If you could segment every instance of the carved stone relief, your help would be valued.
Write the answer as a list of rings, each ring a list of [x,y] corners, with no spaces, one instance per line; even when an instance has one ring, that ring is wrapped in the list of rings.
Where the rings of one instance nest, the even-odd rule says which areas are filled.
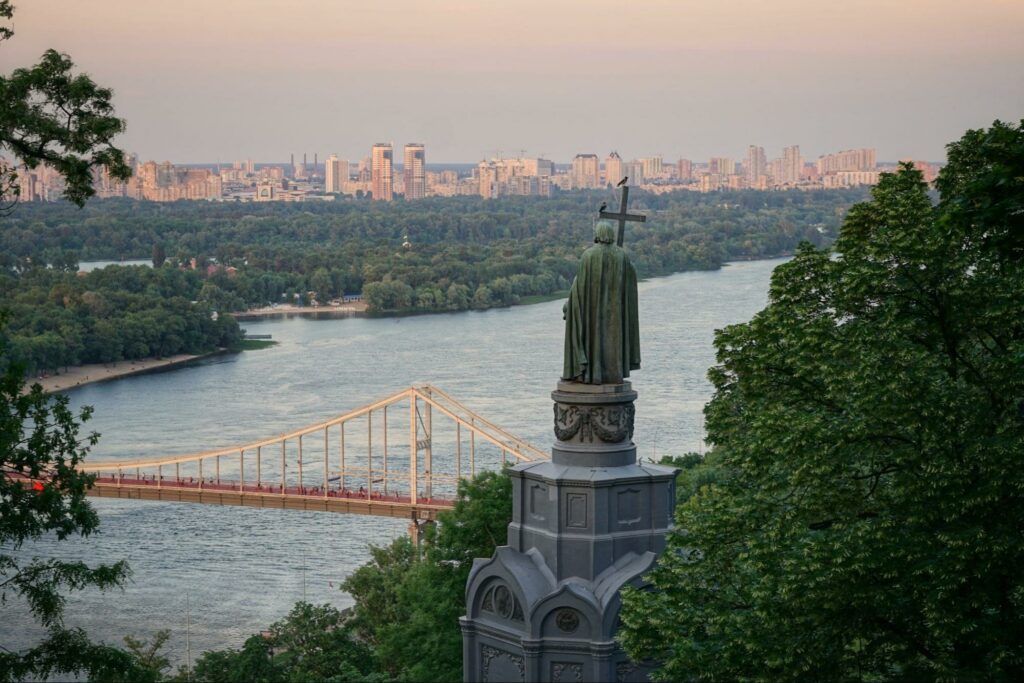
[[[555,617],[555,623],[560,630],[566,633],[573,633],[578,629],[580,621],[578,612],[570,608],[565,608],[558,611]]]
[[[524,618],[521,606],[512,591],[504,583],[497,583],[485,591],[481,606],[481,611],[490,613],[505,619],[522,622]]]
[[[524,657],[484,644],[481,647],[481,659],[482,681],[510,681],[515,680],[524,681],[525,677]]]
[[[615,668],[616,670],[616,681],[619,683],[624,683],[630,681],[633,673],[636,669],[636,666],[631,662],[626,661],[617,663]]]
[[[554,431],[557,438],[562,441],[568,441],[579,435],[581,441],[593,442],[594,437],[606,443],[619,443],[634,436],[635,406],[631,403],[623,405],[585,407],[554,403]]]
[[[551,681],[554,683],[560,683],[563,681],[582,681],[583,669],[581,663],[569,662],[552,662],[551,667]]]

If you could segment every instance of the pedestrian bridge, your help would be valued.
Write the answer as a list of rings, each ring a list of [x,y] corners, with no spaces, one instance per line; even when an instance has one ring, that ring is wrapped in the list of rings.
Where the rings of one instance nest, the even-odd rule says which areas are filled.
[[[142,459],[82,463],[78,469],[97,475],[89,495],[100,497],[336,512],[429,520],[453,504],[459,480],[476,475],[478,469],[495,469],[506,462],[545,459],[550,456],[473,412],[435,386],[411,387],[381,400],[320,423],[242,445],[195,453]]]

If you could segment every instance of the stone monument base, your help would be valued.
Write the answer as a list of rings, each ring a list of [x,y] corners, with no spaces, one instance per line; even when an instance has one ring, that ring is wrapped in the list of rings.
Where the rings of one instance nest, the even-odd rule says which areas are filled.
[[[464,641],[464,676],[466,681],[645,681],[650,669],[631,662],[615,641],[623,586],[639,586],[665,546],[665,535],[671,530],[675,496],[675,469],[638,463],[632,437],[636,394],[629,383],[596,386],[562,381],[553,393],[556,440],[550,461],[522,463],[513,468],[513,520],[508,529],[508,545],[499,547],[490,560],[476,560],[467,585],[467,615],[461,619]]]

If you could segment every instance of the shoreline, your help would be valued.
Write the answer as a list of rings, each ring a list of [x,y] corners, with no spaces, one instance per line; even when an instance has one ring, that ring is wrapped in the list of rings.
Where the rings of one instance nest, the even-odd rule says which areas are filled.
[[[284,318],[296,316],[322,317],[326,318],[339,317],[353,317],[366,314],[367,306],[362,302],[358,302],[341,306],[295,306],[291,305],[250,309],[246,311],[230,313],[238,322],[273,318]]]
[[[385,318],[481,311],[539,304],[568,298],[569,290],[561,290],[544,295],[528,295],[521,301],[504,306],[491,306],[485,309],[475,309],[471,308],[458,310],[436,309],[392,309],[370,312],[365,302],[360,302],[338,306],[297,306],[290,305],[256,308],[241,312],[230,313],[238,322],[257,321],[267,319],[302,317],[313,319],[330,319],[352,317]],[[718,267],[705,269],[697,268],[639,278],[640,283],[686,273],[719,271],[723,270],[732,264],[759,261],[766,261],[791,258],[794,254],[792,253],[755,258],[735,258],[721,263]]]
[[[208,353],[195,355],[181,354],[162,359],[145,359],[130,361],[118,361],[119,365],[90,364],[70,367],[67,372],[49,377],[27,380],[26,388],[38,383],[42,386],[44,393],[50,394],[65,391],[89,384],[109,381],[133,375],[160,371],[186,365],[194,361],[229,352],[229,349],[222,348]],[[352,317],[405,317],[411,315],[426,315],[438,313],[450,313],[454,311],[385,311],[368,313],[364,302],[339,306],[284,306],[259,308],[231,314],[239,322],[281,318],[304,317],[315,319],[326,319]],[[522,301],[509,307],[531,305],[566,298],[568,291],[563,291],[545,295],[530,296],[528,301]],[[731,263],[781,259],[792,255],[783,255],[760,259],[735,259],[723,263],[716,270],[724,269]],[[645,279],[655,279],[692,271],[681,271]]]
[[[148,373],[181,366],[197,360],[228,352],[227,348],[203,354],[180,354],[161,359],[143,359],[118,361],[117,365],[89,364],[69,367],[67,372],[42,378],[27,378],[27,387],[37,384],[41,385],[45,394],[59,393],[90,384],[113,380],[132,375]]]

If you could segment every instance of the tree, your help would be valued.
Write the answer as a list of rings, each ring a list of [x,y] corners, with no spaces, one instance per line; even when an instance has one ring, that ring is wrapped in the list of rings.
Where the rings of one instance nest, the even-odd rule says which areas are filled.
[[[112,140],[125,129],[124,122],[114,115],[111,90],[98,86],[85,74],[72,74],[74,65],[69,56],[51,49],[45,52],[40,63],[29,68],[21,68],[0,79],[0,152],[9,152],[29,170],[46,163],[65,179],[65,197],[80,207],[94,194],[93,169],[105,169],[114,179],[127,180],[131,175],[131,168],[125,163],[123,152],[112,144]],[[0,182],[0,206],[9,209],[20,193],[15,171],[8,169],[5,182]],[[9,0],[0,0],[0,18],[11,20],[14,9]],[[0,43],[13,37],[13,28],[4,25],[0,30]]]
[[[806,245],[773,275],[768,306],[748,323],[730,326],[715,335],[719,362],[709,373],[717,391],[706,409],[708,436],[715,446],[710,475],[677,510],[677,533],[650,578],[654,591],[631,591],[624,597],[622,641],[633,658],[653,657],[663,662],[662,679],[801,680],[1015,680],[1024,675],[1024,511],[1024,263],[1021,237],[1024,219],[1024,127],[996,123],[987,131],[971,131],[948,148],[948,164],[936,182],[942,199],[933,207],[920,174],[909,165],[882,177],[869,202],[855,206],[846,218],[833,255]]]
[[[152,251],[152,263],[154,268],[161,268],[166,260],[166,253],[164,245],[159,242],[154,244]]]
[[[96,193],[92,186],[92,170],[105,169],[116,179],[127,180],[132,172],[124,160],[124,155],[111,141],[125,129],[124,121],[114,116],[113,91],[97,86],[87,75],[73,73],[74,64],[69,56],[47,49],[38,65],[27,69],[16,69],[10,76],[0,77],[0,152],[8,152],[29,169],[45,164],[51,167],[65,179],[65,197],[80,207]],[[4,182],[0,183],[0,207],[10,208],[19,193],[15,170],[9,169]],[[15,9],[8,0],[0,0],[0,18],[10,19]],[[15,34],[10,27],[1,27],[0,44]]]
[[[374,675],[371,670],[373,658],[366,645],[353,638],[341,612],[329,605],[316,606],[300,601],[286,618],[272,625],[266,633],[250,636],[240,650],[211,651],[203,654],[195,663],[193,681],[214,683],[260,681],[384,681],[385,677]]]
[[[272,646],[267,638],[261,635],[253,635],[247,639],[240,650],[230,649],[206,652],[198,658],[192,672],[192,680],[198,683],[274,683],[287,679],[278,663],[274,660]]]
[[[87,406],[77,416],[70,411],[67,396],[47,396],[37,383],[26,391],[22,369],[10,360],[4,338],[0,338],[0,539],[0,604],[19,599],[48,633],[42,642],[24,652],[0,651],[0,681],[47,678],[59,674],[85,674],[91,679],[114,680],[151,680],[130,653],[111,647],[92,643],[81,629],[66,629],[62,620],[66,592],[91,587],[107,589],[121,585],[130,573],[126,562],[90,567],[81,562],[35,559],[27,562],[10,553],[45,534],[54,534],[59,541],[73,535],[87,536],[96,531],[99,518],[84,497],[93,477],[75,469],[99,438],[95,432],[80,440],[79,428],[92,414]]]
[[[485,309],[490,307],[492,303],[492,294],[490,289],[485,285],[482,284],[477,287],[472,300],[472,304],[473,308],[481,309]]]
[[[448,308],[452,310],[464,310],[469,307],[470,299],[469,289],[466,285],[459,283],[455,283],[449,286],[446,296],[448,303]]]
[[[497,545],[504,544],[512,512],[511,477],[505,472],[485,472],[470,480],[460,480],[456,502],[451,511],[440,512],[437,526],[427,526],[422,554],[403,536],[386,548],[372,548],[373,560],[353,573],[342,586],[355,600],[352,621],[353,632],[374,649],[379,670],[390,675],[418,681],[447,681],[460,679],[462,670],[462,637],[457,618],[465,613],[465,587],[474,558],[492,556]]]
[[[138,669],[149,673],[148,680],[156,681],[163,680],[166,672],[171,666],[170,660],[162,650],[169,639],[171,634],[170,630],[163,629],[156,632],[150,641],[140,640],[131,636],[125,636],[124,640],[127,650],[134,658]]]
[[[328,300],[332,297],[334,288],[333,281],[328,270],[324,267],[320,267],[311,274],[310,281],[310,288],[316,293],[317,299],[320,304],[326,304]]]

